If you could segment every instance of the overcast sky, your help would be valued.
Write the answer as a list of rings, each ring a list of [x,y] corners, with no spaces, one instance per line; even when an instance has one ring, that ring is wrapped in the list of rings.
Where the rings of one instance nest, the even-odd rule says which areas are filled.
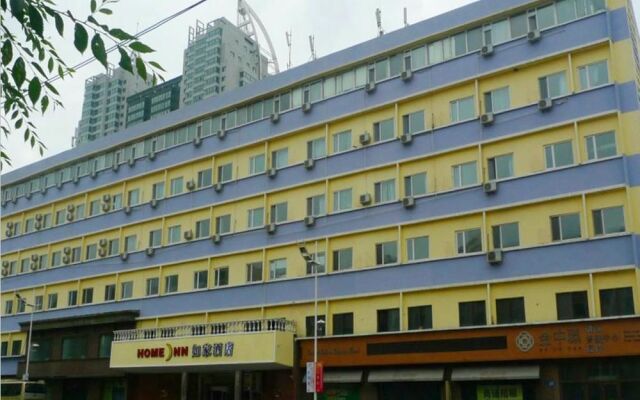
[[[249,3],[259,16],[266,27],[273,42],[279,60],[281,71],[286,69],[288,54],[285,36],[286,31],[292,31],[292,65],[296,66],[310,61],[308,35],[314,35],[316,52],[319,57],[375,37],[377,33],[374,9],[381,8],[383,28],[388,32],[403,27],[403,8],[407,6],[409,23],[413,23],[471,3],[471,0],[249,0]],[[235,24],[237,0],[209,0],[204,3],[146,35],[142,40],[157,51],[147,59],[157,61],[166,69],[165,80],[182,74],[183,51],[187,44],[188,28],[198,19],[205,22],[224,16]],[[35,118],[39,133],[48,148],[45,153],[45,158],[70,148],[73,135],[81,114],[84,85],[86,78],[105,71],[99,63],[95,62],[78,71],[74,76],[56,83],[65,108],[48,111],[44,117]],[[112,16],[100,15],[101,21],[111,26],[117,26],[131,33],[141,30],[197,1],[193,0],[124,0],[109,7],[114,11]],[[12,158],[13,167],[6,168],[5,172],[40,159],[39,153],[29,149],[22,141],[21,135],[13,135],[6,145]],[[76,52],[67,41],[55,40],[55,34],[53,38],[58,47],[59,53],[73,65],[86,58]],[[66,0],[58,2],[61,7],[69,7],[77,17],[88,14],[89,0]],[[636,11],[640,13],[640,0],[632,0]],[[67,38],[71,37],[72,28],[67,25]],[[118,60],[115,55],[109,60],[116,64]],[[48,27],[49,34],[54,30]]]

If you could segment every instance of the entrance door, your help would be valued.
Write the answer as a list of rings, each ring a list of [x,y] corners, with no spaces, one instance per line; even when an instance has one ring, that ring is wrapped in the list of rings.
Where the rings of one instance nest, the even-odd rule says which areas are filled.
[[[230,400],[229,389],[225,387],[210,387],[208,400]]]

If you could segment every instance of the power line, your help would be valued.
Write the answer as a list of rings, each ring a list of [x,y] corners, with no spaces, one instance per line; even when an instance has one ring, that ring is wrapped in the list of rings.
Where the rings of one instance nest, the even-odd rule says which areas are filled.
[[[163,19],[146,28],[135,35],[136,40],[137,39],[146,34],[154,30],[168,22],[185,13],[207,1],[208,0],[200,0],[195,3]],[[76,71],[81,68],[87,65],[96,60],[96,57],[91,57],[71,67]],[[115,45],[114,45],[106,50],[107,54],[112,52],[120,46],[125,45],[131,42],[133,40],[124,40]],[[58,75],[56,75],[51,78],[46,81],[50,83],[62,78]]]

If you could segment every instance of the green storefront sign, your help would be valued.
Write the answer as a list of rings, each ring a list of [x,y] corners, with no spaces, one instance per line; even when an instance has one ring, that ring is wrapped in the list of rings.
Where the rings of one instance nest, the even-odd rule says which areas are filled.
[[[477,385],[477,400],[523,400],[523,393],[521,385]]]

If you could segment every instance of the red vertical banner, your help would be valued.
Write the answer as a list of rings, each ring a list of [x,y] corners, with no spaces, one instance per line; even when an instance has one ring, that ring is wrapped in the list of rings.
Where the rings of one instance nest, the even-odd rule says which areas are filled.
[[[315,377],[315,389],[316,393],[322,393],[323,391],[324,386],[323,379],[323,364],[319,362],[317,364],[316,362]]]

